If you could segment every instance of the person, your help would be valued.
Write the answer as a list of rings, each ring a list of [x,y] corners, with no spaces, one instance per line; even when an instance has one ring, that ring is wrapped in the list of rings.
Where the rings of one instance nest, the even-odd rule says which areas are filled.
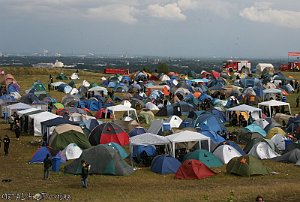
[[[89,173],[89,171],[91,167],[91,165],[90,165],[86,162],[83,160],[81,162],[82,169],[81,176],[81,180],[82,186],[83,188],[87,188],[87,180]]]
[[[48,179],[49,175],[49,170],[52,165],[52,161],[49,154],[48,153],[43,162],[44,164],[44,178],[43,178],[44,180]]]
[[[6,157],[8,154],[9,147],[10,141],[10,139],[6,134],[4,138],[3,137],[4,151]]]
[[[21,131],[20,125],[20,121],[18,120],[16,120],[15,127],[15,133],[17,140],[19,140]]]
[[[13,130],[15,121],[15,118],[13,114],[9,117],[9,120],[10,130]]]
[[[299,107],[300,96],[299,98],[299,95],[296,99],[296,107]]]
[[[243,123],[241,123],[243,118],[244,118],[241,112],[240,113],[238,117],[240,127],[242,124]]]
[[[237,122],[237,116],[236,112],[233,112],[232,115],[232,126],[236,126]]]
[[[256,202],[263,202],[264,200],[262,196],[260,195],[259,194],[256,198]]]

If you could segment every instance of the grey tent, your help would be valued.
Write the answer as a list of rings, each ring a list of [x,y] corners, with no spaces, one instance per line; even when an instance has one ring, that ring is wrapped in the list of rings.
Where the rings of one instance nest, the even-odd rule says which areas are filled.
[[[133,173],[133,168],[128,165],[123,159],[121,159],[119,152],[111,147],[107,145],[101,144],[98,145],[90,148],[83,151],[83,152],[79,159],[74,160],[72,163],[66,166],[64,171],[65,173],[74,174],[81,174],[81,161],[84,160],[89,164],[91,165],[90,175],[91,174],[103,174],[110,175],[125,176],[129,175]]]
[[[300,160],[300,149],[298,149],[296,148],[291,151],[286,153],[281,156],[276,157],[271,159],[271,160],[279,162],[296,163]]]

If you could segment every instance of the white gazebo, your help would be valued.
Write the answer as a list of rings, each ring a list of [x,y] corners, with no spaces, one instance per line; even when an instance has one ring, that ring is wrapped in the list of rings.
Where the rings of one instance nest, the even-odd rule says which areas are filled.
[[[136,117],[137,121],[139,121],[138,118],[137,114],[136,109],[121,104],[121,105],[112,106],[108,107],[107,108],[105,115],[105,120],[107,117],[108,110],[111,110],[113,115],[114,120],[115,118],[115,112],[127,112],[127,115],[130,116],[130,111],[134,112],[134,113]]]
[[[271,101],[267,101],[259,103],[258,105],[259,109],[261,106],[265,106],[268,107],[270,116],[271,118],[273,114],[272,113],[272,107],[287,106],[288,106],[289,110],[289,112],[291,115],[291,111],[290,104],[288,103],[275,100],[269,100]]]
[[[230,108],[226,110],[226,117],[228,117],[228,112],[236,111],[241,112],[245,112],[249,114],[251,111],[251,117],[252,115],[253,119],[257,120],[258,119],[262,116],[262,110],[258,108],[254,107],[244,104]]]
[[[274,94],[279,94],[281,98],[282,96],[282,91],[280,89],[276,89],[273,88],[269,89],[264,89],[263,92],[263,102],[267,96],[267,95]]]
[[[175,157],[175,146],[177,143],[190,142],[199,142],[199,149],[201,149],[201,142],[203,141],[207,141],[208,143],[208,149],[210,152],[210,138],[202,134],[197,132],[189,131],[185,130],[187,131],[181,131],[181,132],[166,136],[166,137],[172,144],[172,156]]]

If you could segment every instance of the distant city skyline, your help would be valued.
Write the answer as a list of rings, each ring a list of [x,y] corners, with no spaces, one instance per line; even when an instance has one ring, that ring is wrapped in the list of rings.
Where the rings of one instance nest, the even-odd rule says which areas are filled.
[[[21,0],[0,0],[0,24],[1,28],[0,41],[0,53],[4,54],[45,55],[77,55],[81,54],[110,56],[114,55],[175,57],[198,58],[204,57],[231,58],[286,58],[288,51],[300,51],[300,8],[300,1],[294,0],[245,0],[241,1],[231,0]]]

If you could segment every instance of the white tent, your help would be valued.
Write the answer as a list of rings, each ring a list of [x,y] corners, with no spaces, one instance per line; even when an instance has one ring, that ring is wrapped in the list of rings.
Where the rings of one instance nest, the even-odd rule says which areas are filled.
[[[145,108],[151,110],[159,110],[159,109],[154,103],[148,102],[145,104]]]
[[[51,83],[51,86],[54,88],[52,89],[57,89],[59,85],[60,86],[62,84],[67,84],[65,82],[57,81],[59,82],[55,82]]]
[[[279,156],[279,154],[278,154],[274,151],[272,149],[269,145],[268,143],[264,142],[260,142],[256,144],[251,148],[251,149],[248,154],[249,154],[260,159],[268,159],[273,158]]]
[[[6,106],[6,110],[5,111],[7,115],[7,117],[11,116],[13,113],[14,112],[21,110],[32,108],[32,106],[27,104],[21,103],[17,103],[10,105]]]
[[[160,76],[160,80],[162,81],[166,81],[170,80],[170,77],[164,74]]]
[[[280,151],[284,151],[285,149],[285,140],[287,140],[287,139],[284,135],[280,134],[278,134],[274,135],[271,139],[271,140]]]
[[[175,115],[172,116],[167,119],[167,122],[169,122],[172,129],[173,128],[179,128],[179,127],[183,120],[179,117]]]
[[[268,63],[258,63],[256,67],[256,72],[257,74],[261,74],[265,68],[270,68],[274,70],[274,66],[272,64]]]
[[[226,110],[226,117],[228,117],[228,112],[234,111],[243,112],[247,112],[249,114],[251,111],[251,115],[254,120],[260,119],[258,118],[262,116],[262,110],[258,108],[254,107],[244,104],[230,108]]]
[[[72,73],[71,77],[69,77],[73,80],[79,79],[79,77],[77,73]]]
[[[17,113],[21,118],[22,115],[30,112],[38,111],[41,109],[33,108],[27,108],[29,109],[25,109],[23,110],[17,111]]]
[[[104,87],[98,86],[96,86],[91,88],[87,91],[94,91],[95,93],[95,95],[97,95],[101,92],[103,92],[104,95],[107,95],[108,94],[108,90]]]
[[[156,134],[148,133],[144,133],[139,135],[131,137],[130,140],[130,144],[135,145],[165,145],[170,143],[170,142],[166,137],[157,135]]]
[[[275,100],[269,100],[271,101],[267,101],[259,103],[258,106],[260,109],[263,106],[265,106],[269,108],[269,113],[271,118],[273,114],[272,113],[272,107],[281,106],[288,106],[290,115],[291,113],[291,111],[290,104],[288,103]]]
[[[73,88],[69,93],[70,95],[74,95],[79,93],[78,89],[77,88]]]
[[[84,80],[82,83],[83,86],[86,87],[90,87],[90,83],[88,81]]]
[[[130,113],[131,111],[134,112],[135,115],[138,122],[138,118],[137,114],[136,109],[128,107],[129,106],[121,105],[117,105],[115,106],[107,107],[108,110],[106,110],[105,119],[106,119],[108,111],[109,110],[111,110],[113,114],[113,118],[115,119],[115,112],[127,112],[127,115],[130,116]]]
[[[62,155],[68,160],[74,159],[78,159],[81,155],[83,151],[82,150],[81,148],[74,143],[71,143],[62,151]]]
[[[208,143],[208,149],[210,152],[210,138],[202,134],[197,132],[189,131],[185,130],[187,131],[181,131],[181,132],[166,136],[166,137],[172,144],[172,154],[174,158],[175,156],[175,146],[177,143],[188,142],[199,142],[199,146],[201,150],[201,142],[203,141],[207,141]]]
[[[32,119],[33,119],[34,123],[33,121],[34,125],[33,123],[34,129],[34,136],[42,136],[43,134],[41,132],[41,122],[45,121],[59,117],[61,116],[59,116],[49,112],[41,112],[41,113],[29,115],[29,118]],[[50,128],[50,133],[52,133],[53,129],[51,130]]]
[[[253,122],[258,125],[263,129],[268,125],[269,125],[269,122],[267,120],[263,119],[259,119]]]
[[[264,101],[266,97],[269,97],[273,95],[279,94],[281,98],[282,96],[282,91],[280,89],[276,89],[272,88],[270,89],[264,89],[263,92],[263,99]]]
[[[220,159],[224,164],[227,164],[231,159],[235,157],[239,157],[242,156],[235,148],[230,145],[222,145],[218,147],[217,147],[213,153],[216,157]]]

